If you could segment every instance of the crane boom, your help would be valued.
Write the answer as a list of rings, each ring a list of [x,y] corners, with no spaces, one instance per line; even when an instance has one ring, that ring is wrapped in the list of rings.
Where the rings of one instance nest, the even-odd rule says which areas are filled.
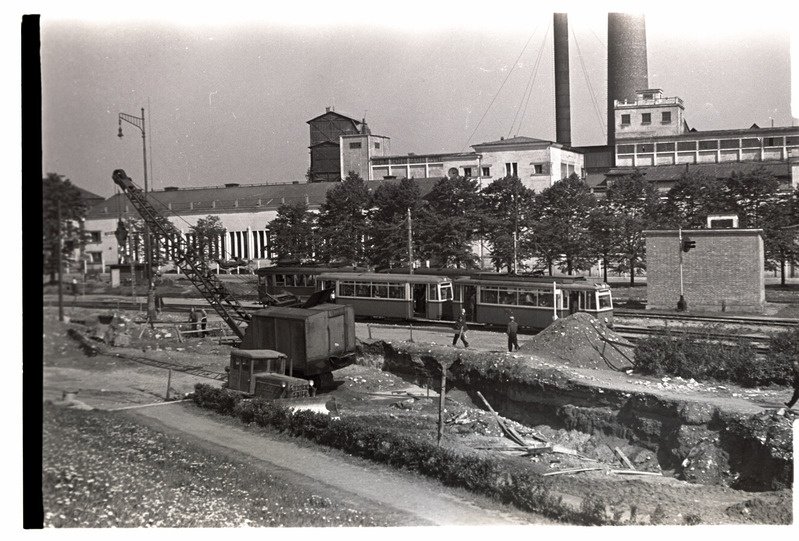
[[[192,283],[225,322],[240,339],[244,339],[244,332],[238,322],[249,322],[250,315],[219,278],[214,275],[204,259],[195,252],[177,228],[157,211],[145,198],[142,189],[135,185],[122,169],[118,169],[113,172],[112,179],[122,190],[136,209],[152,234],[172,247],[177,256],[176,265]]]

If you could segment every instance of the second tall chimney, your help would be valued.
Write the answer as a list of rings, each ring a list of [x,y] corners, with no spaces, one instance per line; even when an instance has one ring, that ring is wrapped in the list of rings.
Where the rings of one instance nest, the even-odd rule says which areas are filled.
[[[607,102],[608,111],[607,140],[608,145],[615,145],[615,115],[614,100],[625,101],[634,101],[638,90],[649,89],[645,18],[643,14],[608,13],[607,86],[608,91]]]

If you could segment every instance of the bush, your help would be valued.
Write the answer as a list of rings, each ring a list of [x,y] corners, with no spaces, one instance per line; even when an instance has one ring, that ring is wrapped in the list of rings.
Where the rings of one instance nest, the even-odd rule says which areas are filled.
[[[713,379],[732,382],[746,386],[755,386],[769,383],[773,373],[764,363],[757,361],[755,348],[742,337],[731,343],[720,343],[712,335],[713,328],[709,326],[704,335],[689,335],[667,331],[665,335],[646,338],[637,342],[635,350],[635,369],[641,373],[652,374],[659,377],[668,375],[697,380]]]
[[[576,524],[608,524],[609,520],[604,512],[600,515],[589,502],[588,506],[578,511],[563,503],[562,499],[551,495],[547,480],[529,470],[526,465],[513,463],[502,458],[460,453],[436,445],[432,433],[429,440],[398,434],[368,418],[333,419],[323,414],[305,411],[294,412],[273,401],[245,397],[239,392],[199,384],[195,386],[194,401],[198,406],[212,409],[221,413],[238,416],[245,422],[273,428],[345,451],[350,454],[392,465],[435,478],[447,485],[461,487],[496,498],[524,510],[540,513],[554,519]]]
[[[769,351],[767,355],[764,370],[768,371],[772,379],[775,383],[787,385],[791,383],[793,378],[791,360],[799,358],[799,325],[788,331],[770,336]]]

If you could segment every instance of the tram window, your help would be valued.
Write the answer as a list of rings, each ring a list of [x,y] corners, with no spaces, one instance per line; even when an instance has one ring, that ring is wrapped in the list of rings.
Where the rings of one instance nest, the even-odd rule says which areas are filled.
[[[316,284],[316,276],[314,275],[306,275],[305,277],[306,281],[306,285],[312,287]]]
[[[388,284],[378,284],[376,283],[372,285],[372,289],[373,297],[380,298],[388,298]]]
[[[498,304],[498,293],[497,289],[493,288],[488,288],[484,287],[480,289],[480,302],[486,304]]]
[[[371,283],[356,283],[355,290],[356,291],[355,296],[360,297],[371,297]]]
[[[284,285],[287,287],[294,287],[295,285],[294,275],[290,275],[286,274],[284,278]]]
[[[586,292],[584,295],[584,304],[583,309],[588,310],[596,310],[596,294],[592,292]]]
[[[608,309],[612,308],[612,301],[610,292],[603,292],[598,293],[599,309]]]
[[[273,278],[274,282],[273,281],[274,286],[278,287],[286,285],[285,284],[285,276],[281,274],[275,274]]]
[[[445,301],[453,299],[453,292],[451,284],[447,284],[443,285],[440,285],[440,296],[441,300]]]
[[[537,291],[521,291],[519,295],[519,304],[523,306],[538,306],[537,297]]]
[[[516,289],[500,288],[499,291],[499,300],[500,304],[509,305],[516,305]]]
[[[340,282],[340,289],[339,294],[342,296],[352,297],[355,296],[355,283],[350,281],[345,282]]]
[[[554,295],[550,292],[540,292],[538,298],[539,302],[539,306],[548,307],[554,307]]]
[[[404,284],[388,284],[388,294],[389,298],[396,299],[405,299],[405,288]]]
[[[439,300],[438,295],[438,289],[436,284],[428,284],[427,291],[428,296],[428,300],[435,301]]]

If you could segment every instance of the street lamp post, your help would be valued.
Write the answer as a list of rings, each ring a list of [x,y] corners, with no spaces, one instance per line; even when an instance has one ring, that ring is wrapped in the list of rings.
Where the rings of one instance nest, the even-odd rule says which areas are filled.
[[[156,319],[155,298],[154,285],[152,277],[152,256],[150,232],[146,222],[144,223],[145,239],[145,273],[148,285],[148,297],[147,306],[148,320],[151,322]],[[141,117],[138,117],[123,113],[119,113],[119,126],[118,137],[123,138],[122,125],[123,120],[139,129],[142,135],[143,147],[144,197],[146,202],[148,190],[146,143],[145,121],[144,108],[141,108]]]

